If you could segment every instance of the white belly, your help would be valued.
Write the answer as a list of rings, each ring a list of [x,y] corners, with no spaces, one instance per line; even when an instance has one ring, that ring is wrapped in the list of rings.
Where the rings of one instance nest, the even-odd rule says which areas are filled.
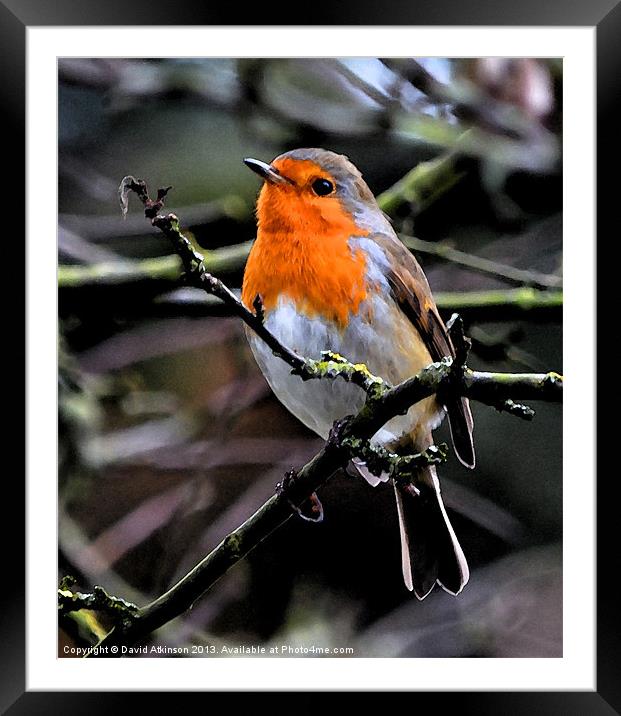
[[[375,296],[351,319],[344,331],[319,319],[298,315],[292,302],[286,298],[281,298],[276,308],[268,313],[265,325],[284,345],[305,357],[319,359],[322,349],[337,352],[352,362],[364,362],[371,372],[394,385],[415,374],[431,362],[430,354],[422,344],[415,328],[392,303]],[[365,396],[363,389],[339,379],[333,380],[326,379],[303,381],[297,376],[292,376],[289,365],[273,355],[270,349],[248,328],[246,332],[255,358],[274,393],[290,412],[321,437],[326,438],[334,421],[359,411],[364,404]],[[406,415],[393,418],[374,437],[374,442],[388,444],[413,431],[425,435],[441,421],[442,413],[434,398],[430,398],[412,407]],[[364,320],[365,315],[372,315],[372,320]]]

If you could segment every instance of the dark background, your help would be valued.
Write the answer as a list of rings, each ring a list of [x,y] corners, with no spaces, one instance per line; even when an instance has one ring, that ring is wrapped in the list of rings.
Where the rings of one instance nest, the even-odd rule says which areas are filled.
[[[99,266],[89,274],[60,271],[60,449],[59,576],[72,573],[85,591],[96,584],[140,604],[161,593],[261,504],[287,468],[302,465],[321,445],[271,395],[251,357],[238,322],[215,307],[174,291],[176,268],[154,279],[153,264],[127,263],[169,254],[169,245],[144,221],[137,201],[123,223],[115,190],[126,173],[146,179],[152,188],[173,184],[168,203],[209,259],[211,249],[237,245],[254,237],[252,209],[259,181],[240,162],[245,155],[269,160],[286,148],[321,146],[348,154],[378,195],[415,165],[455,149],[454,137],[473,125],[480,141],[468,146],[464,178],[432,202],[404,203],[393,215],[397,227],[409,234],[522,268],[560,275],[562,242],[560,148],[562,64],[557,60],[504,62],[420,60],[433,79],[448,87],[448,102],[421,92],[408,83],[408,65],[390,71],[378,61],[298,60],[60,60],[59,64],[59,259],[61,266]],[[530,424],[475,404],[477,471],[468,473],[452,458],[440,471],[447,506],[473,571],[469,585],[457,599],[438,591],[420,604],[402,586],[396,517],[391,491],[338,475],[321,492],[327,519],[319,526],[292,520],[227,575],[182,618],[153,635],[157,644],[280,644],[354,647],[356,656],[561,656],[561,406],[536,404],[537,418]],[[561,312],[498,310],[494,315],[464,312],[474,343],[471,367],[496,370],[561,372]],[[505,282],[418,253],[435,293],[510,288]],[[236,251],[218,274],[232,287],[239,287],[244,263]],[[493,111],[500,108],[525,131],[517,138],[502,130]],[[142,276],[121,282],[119,272],[139,266]],[[463,113],[464,95],[476,111]],[[62,644],[78,636],[62,633]]]

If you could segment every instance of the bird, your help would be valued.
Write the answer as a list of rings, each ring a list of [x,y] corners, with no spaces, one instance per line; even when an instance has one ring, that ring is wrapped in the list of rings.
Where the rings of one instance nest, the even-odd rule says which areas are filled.
[[[358,169],[346,156],[321,148],[302,148],[284,152],[269,163],[248,157],[242,161],[263,180],[256,202],[257,233],[244,270],[241,300],[250,311],[259,297],[265,326],[282,344],[306,357],[318,358],[324,350],[334,352],[354,363],[364,363],[370,372],[393,386],[414,375],[429,364],[456,355],[453,344],[437,308],[425,274],[412,253],[401,242]],[[469,566],[445,509],[435,465],[429,465],[419,470],[411,484],[393,480],[400,534],[404,586],[422,600],[438,585],[451,594],[458,595],[469,580]],[[303,381],[246,325],[246,333],[254,358],[276,397],[302,423],[326,440],[335,421],[362,409],[366,396],[359,386],[340,380]],[[371,439],[371,443],[404,454],[423,451],[433,444],[432,432],[448,414],[453,447],[459,460],[469,469],[475,466],[472,414],[466,397],[445,397],[443,405],[435,395],[412,406],[406,414],[389,420]],[[348,468],[366,479],[374,487],[390,479],[386,474],[374,475],[360,459],[353,459]]]

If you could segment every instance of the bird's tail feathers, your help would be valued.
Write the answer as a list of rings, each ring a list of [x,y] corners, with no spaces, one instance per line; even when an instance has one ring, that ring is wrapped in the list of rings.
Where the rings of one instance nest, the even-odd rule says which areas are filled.
[[[429,466],[421,470],[416,486],[394,482],[401,537],[403,577],[406,587],[422,600],[429,594],[437,582],[446,591],[454,595],[458,595],[469,580],[469,571],[466,559],[448,517],[442,499],[435,467]]]

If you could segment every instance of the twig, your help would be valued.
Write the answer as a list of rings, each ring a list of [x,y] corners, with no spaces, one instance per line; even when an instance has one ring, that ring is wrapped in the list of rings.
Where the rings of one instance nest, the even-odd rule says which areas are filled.
[[[507,399],[494,406],[500,412],[506,412],[513,416],[530,422],[535,416],[535,411],[529,406],[519,403],[515,403],[512,399]]]
[[[394,100],[375,85],[367,81],[360,75],[347,66],[342,60],[325,58],[322,63],[330,66],[334,71],[347,81],[350,85],[364,93],[368,98],[372,100],[380,107],[389,110],[394,104]]]
[[[533,373],[497,373],[474,371],[467,369],[464,373],[464,380],[465,394],[478,401],[492,405],[496,405],[499,401],[508,399],[527,400],[542,400],[552,402],[560,402],[562,398],[563,377],[557,373],[551,372],[545,374]]]
[[[528,140],[520,140],[487,132],[474,126],[468,133],[460,132],[460,127],[445,121],[420,115],[407,114],[394,120],[394,132],[401,141],[419,144],[421,139],[430,144],[452,151],[458,144],[460,154],[466,159],[483,162],[484,167],[500,158],[502,173],[499,180],[506,179],[508,173],[518,171],[549,174],[557,169],[560,155],[560,149],[557,137],[547,130],[534,131]]]
[[[202,258],[180,232],[178,220],[174,215],[152,215],[155,205],[163,199],[160,191],[155,203],[148,198],[145,185],[127,177],[123,184],[134,191],[134,183],[153,223],[164,232],[180,255],[189,281],[223,300],[286,362],[303,378],[340,378],[356,383],[366,391],[366,401],[360,413],[336,422],[323,449],[290,479],[285,494],[280,490],[239,527],[232,532],[208,555],[166,593],[138,611],[128,610],[100,643],[102,647],[135,643],[191,607],[196,600],[245,555],[292,516],[292,506],[298,507],[323,484],[358,451],[378,461],[376,468],[399,467],[390,453],[371,449],[368,442],[385,423],[395,416],[405,414],[410,406],[436,393],[449,390],[495,406],[505,405],[507,400],[536,399],[558,401],[562,396],[562,378],[556,374],[497,374],[472,371],[463,365],[469,346],[460,321],[454,318],[449,324],[457,355],[455,361],[448,357],[423,369],[419,374],[392,388],[373,375],[362,365],[353,365],[337,354],[324,353],[321,361],[308,361],[282,346],[263,325],[260,297],[255,302],[256,315],[244,307],[225,285],[206,272]],[[418,460],[437,461],[442,455],[428,450],[428,454],[411,457],[411,463]],[[92,653],[97,656],[107,649]]]
[[[59,616],[84,609],[98,611],[116,619],[117,623],[129,625],[139,610],[137,606],[121,598],[109,595],[103,587],[95,586],[92,593],[72,592],[71,587],[75,580],[71,577],[64,577],[58,589],[58,608]]]
[[[383,63],[436,103],[452,105],[455,116],[464,120],[477,123],[480,127],[513,139],[527,138],[537,131],[542,131],[540,125],[536,124],[523,113],[517,112],[514,106],[499,101],[485,94],[473,85],[464,83],[450,86],[439,81],[412,57],[405,59],[382,59]]]
[[[446,323],[446,327],[449,334],[455,350],[455,354],[453,370],[460,369],[456,377],[460,378],[466,363],[472,344],[471,340],[465,335],[464,323],[460,315],[454,312]]]
[[[128,176],[123,179],[119,192],[122,210],[126,212],[129,193],[134,191],[145,207],[145,215],[169,240],[173,248],[180,258],[185,272],[185,282],[189,285],[199,288],[218,298],[226,305],[263,339],[276,355],[284,360],[293,368],[303,373],[306,368],[306,360],[284,346],[265,328],[261,319],[242,304],[229,288],[207,271],[204,257],[196,251],[191,243],[181,232],[178,217],[171,213],[164,216],[153,212],[156,204],[163,201],[163,196],[154,202],[149,198],[145,182]]]
[[[480,321],[512,320],[517,317],[524,317],[523,313],[528,313],[528,319],[543,321],[557,317],[563,306],[563,292],[559,290],[540,291],[529,287],[516,288],[518,289],[462,292],[438,292],[433,295],[440,311],[456,311],[465,318],[475,317]]]
[[[466,175],[465,160],[456,149],[444,153],[432,160],[421,162],[392,186],[377,196],[378,205],[385,213],[392,214],[404,203],[410,204],[412,213],[419,213],[454,186]],[[459,137],[455,144],[459,148]]]
[[[400,238],[407,247],[414,251],[435,256],[475,271],[501,279],[520,286],[525,286],[543,290],[560,288],[562,284],[562,277],[543,273],[537,271],[520,269],[467,253],[454,248],[444,243],[437,243],[426,241],[410,236],[399,234]]]
[[[58,269],[58,288],[72,288],[87,285],[107,286],[153,280],[178,283],[181,264],[178,254],[145,259],[122,259],[86,265],[60,265]],[[202,260],[207,270],[219,273],[234,271],[243,266],[249,253],[252,241],[233,246],[220,248],[208,251]]]
[[[443,316],[458,311],[469,325],[474,321],[484,321],[505,322],[527,318],[531,322],[544,322],[560,318],[563,306],[563,296],[561,291],[539,291],[528,288],[518,289],[465,292],[434,292],[434,299]],[[158,318],[182,315],[186,317],[220,316],[231,315],[232,311],[211,296],[195,289],[180,289],[158,296],[149,308],[149,315]],[[122,315],[131,315],[131,306],[120,306],[118,310],[124,311]],[[141,306],[142,316],[145,308]]]

